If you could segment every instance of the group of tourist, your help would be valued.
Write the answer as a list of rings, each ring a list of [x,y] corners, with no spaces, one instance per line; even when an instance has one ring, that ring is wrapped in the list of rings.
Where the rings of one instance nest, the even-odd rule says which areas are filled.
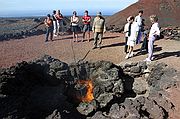
[[[158,19],[156,15],[151,15],[149,20],[153,23],[149,33],[148,35],[148,29],[145,29],[144,19],[142,19],[143,11],[139,11],[138,15],[136,17],[130,16],[127,19],[127,25],[126,23],[124,27],[125,39],[125,46],[124,50],[126,54],[126,59],[133,57],[133,52],[135,44],[140,44],[142,40],[142,36],[144,36],[144,39],[140,51],[146,50],[148,52],[148,56],[149,57],[144,60],[149,61],[153,60],[153,44],[155,40],[160,34]],[[101,48],[103,33],[106,32],[105,21],[104,16],[103,18],[101,12],[98,12],[96,17],[94,18],[93,22],[92,29],[91,28],[91,19],[93,19],[89,15],[87,10],[85,10],[84,15],[82,18],[83,26],[82,32],[83,31],[81,42],[82,41],[83,42],[86,38],[90,43],[90,30],[91,30],[93,31],[94,35],[94,45],[93,49],[97,48]],[[63,31],[63,16],[59,10],[55,11],[56,10],[53,11],[52,20],[50,14],[48,14],[46,19],[44,21],[47,27],[46,40],[47,42],[50,33],[50,40],[59,35],[60,35],[60,29],[62,33]],[[78,16],[76,11],[74,11],[72,17],[70,18],[70,22],[71,30],[73,34],[73,40],[74,42],[78,42],[79,27],[79,23],[80,19]]]
[[[50,40],[53,40],[53,36],[55,37],[60,35],[61,31],[63,34],[63,16],[60,11],[60,10],[55,11],[54,9],[52,17],[49,13],[47,16],[47,17],[44,22],[47,27],[46,39],[45,42],[49,41],[48,40],[49,34],[50,36]]]
[[[91,19],[93,19],[89,15],[87,10],[85,10],[84,15],[82,18],[83,27],[82,32],[83,32],[81,42],[83,42],[87,39],[90,43],[90,31],[92,30],[94,33],[94,45],[93,49],[97,48],[101,48],[102,38],[103,34],[106,30],[105,24],[105,20],[102,16],[101,12],[98,12],[96,17],[95,17],[93,22],[92,29],[91,28]],[[46,38],[45,42],[49,41],[48,40],[49,35],[50,36],[50,40],[53,40],[53,36],[55,37],[60,35],[60,33],[63,33],[63,16],[60,11],[60,10],[55,11],[54,9],[53,14],[53,15],[48,14],[47,17],[44,22],[46,24],[47,28]],[[78,35],[80,31],[79,25],[80,23],[80,19],[78,16],[76,11],[73,11],[73,14],[71,18],[70,17],[70,22],[71,30],[73,34],[73,42],[78,42]]]
[[[126,53],[126,57],[125,58],[127,59],[131,57],[133,57],[133,49],[135,45],[136,44],[140,44],[142,40],[141,41],[143,33],[144,34],[144,38],[141,49],[140,48],[141,53],[144,49],[145,50],[148,52],[148,58],[145,59],[145,61],[150,61],[154,59],[153,54],[153,46],[155,39],[157,39],[160,35],[160,31],[158,21],[158,19],[156,15],[151,15],[150,18],[151,23],[152,21],[152,26],[151,26],[149,34],[148,33],[148,29],[146,29],[144,28],[145,24],[144,23],[144,19],[142,19],[143,11],[139,11],[139,13],[136,17],[130,16],[127,19],[127,25],[126,23],[124,27],[125,39],[125,45],[124,52]]]

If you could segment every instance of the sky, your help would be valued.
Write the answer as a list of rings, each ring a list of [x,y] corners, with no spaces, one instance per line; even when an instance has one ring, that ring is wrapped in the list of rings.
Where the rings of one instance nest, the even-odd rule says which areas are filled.
[[[63,14],[71,15],[73,13],[71,12],[75,10],[80,14],[81,14],[85,11],[83,10],[88,10],[90,14],[94,14],[99,11],[100,11],[106,15],[111,15],[121,10],[138,1],[139,0],[0,0],[0,17],[5,17],[10,16],[8,17],[17,16],[35,16],[47,14],[49,11],[50,13],[55,9],[60,9]]]

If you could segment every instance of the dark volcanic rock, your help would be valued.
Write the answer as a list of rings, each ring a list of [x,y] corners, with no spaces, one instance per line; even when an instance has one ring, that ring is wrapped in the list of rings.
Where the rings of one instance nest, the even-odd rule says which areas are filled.
[[[0,118],[17,119],[21,118],[28,119],[38,119],[42,118],[51,119],[124,119],[165,119],[169,117],[169,112],[175,109],[177,107],[168,98],[167,89],[172,87],[176,88],[179,82],[178,73],[177,71],[169,67],[165,64],[156,62],[148,64],[145,62],[133,62],[120,65],[122,66],[117,66],[110,62],[104,61],[100,61],[93,63],[89,62],[85,62],[69,65],[65,63],[46,55],[43,57],[30,62],[23,62],[19,63],[15,66],[5,69],[0,69]],[[89,101],[83,100],[90,92],[93,96],[93,99]],[[82,82],[90,82],[92,85],[92,89],[89,93],[90,86],[86,83],[80,83]]]

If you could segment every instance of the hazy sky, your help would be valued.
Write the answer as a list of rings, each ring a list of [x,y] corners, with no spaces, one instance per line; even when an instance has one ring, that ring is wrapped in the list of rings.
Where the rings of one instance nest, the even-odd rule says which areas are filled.
[[[112,14],[121,10],[134,3],[138,1],[139,0],[0,0],[0,16],[11,16],[13,12],[13,14],[27,13],[28,14],[40,13],[52,11],[54,9],[60,9],[65,15],[65,13],[69,14],[74,10],[84,13],[82,12],[87,9],[88,10],[94,14],[95,12],[100,11],[104,12],[108,14]]]

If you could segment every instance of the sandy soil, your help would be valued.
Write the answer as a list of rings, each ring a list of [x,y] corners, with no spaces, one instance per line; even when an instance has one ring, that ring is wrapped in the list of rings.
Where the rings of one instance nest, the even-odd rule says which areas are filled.
[[[59,59],[64,62],[69,63],[74,62],[74,57],[72,47],[70,47],[73,45],[74,52],[76,60],[77,61],[81,59],[88,53],[87,57],[84,59],[89,61],[106,60],[111,61],[116,64],[118,64],[122,62],[133,61],[140,61],[145,59],[147,55],[137,55],[127,60],[125,59],[124,48],[124,37],[122,34],[116,33],[107,33],[104,35],[105,39],[103,39],[102,50],[98,49],[92,50],[93,45],[93,41],[89,42],[88,41],[75,43],[73,41],[72,45],[71,45],[72,35],[68,35],[60,37],[56,37],[53,42],[51,41],[45,43],[44,40],[45,36],[43,35],[25,38],[25,39],[6,41],[0,42],[0,55],[1,53],[0,62],[0,67],[8,67],[14,65],[18,62],[25,61],[29,61],[33,59],[37,58],[46,54]],[[155,51],[156,61],[164,62],[168,64],[170,66],[180,71],[179,54],[180,56],[180,42],[171,40],[167,40],[161,39],[163,40],[156,41],[155,44]],[[135,55],[139,51],[140,45],[136,45],[138,46],[135,46]],[[79,40],[83,39],[82,38],[82,35],[81,34]]]
[[[123,34],[115,33],[106,33],[104,36],[103,42],[102,49],[98,49],[92,50],[93,45],[93,41],[89,42],[88,41],[75,43],[71,42],[72,38],[72,35],[68,35],[60,37],[55,38],[54,41],[50,41],[45,43],[44,40],[45,36],[43,35],[31,37],[29,37],[25,39],[6,41],[0,42],[0,67],[9,67],[16,64],[18,62],[25,61],[29,61],[36,58],[43,56],[44,54],[51,55],[51,56],[59,59],[64,62],[69,63],[74,62],[74,58],[73,51],[71,46],[73,46],[75,56],[75,60],[77,61],[83,58],[87,53],[87,57],[85,57],[85,60],[90,61],[106,60],[111,61],[116,64],[119,64],[125,62],[137,61],[141,61],[145,59],[147,55],[137,55],[127,60],[125,59],[124,48],[124,38]],[[180,71],[180,42],[172,40],[168,40],[162,39],[155,42],[155,56],[156,60],[154,61],[164,62],[177,70]],[[170,114],[170,119],[180,119],[180,99],[179,101],[180,93],[180,88],[175,88],[177,89],[171,89],[167,92],[169,92],[169,99],[171,99],[175,106],[176,104],[175,111]],[[135,53],[136,55],[140,47],[140,45],[136,45],[138,46],[135,46]],[[82,35],[80,35],[80,39],[82,39]]]

